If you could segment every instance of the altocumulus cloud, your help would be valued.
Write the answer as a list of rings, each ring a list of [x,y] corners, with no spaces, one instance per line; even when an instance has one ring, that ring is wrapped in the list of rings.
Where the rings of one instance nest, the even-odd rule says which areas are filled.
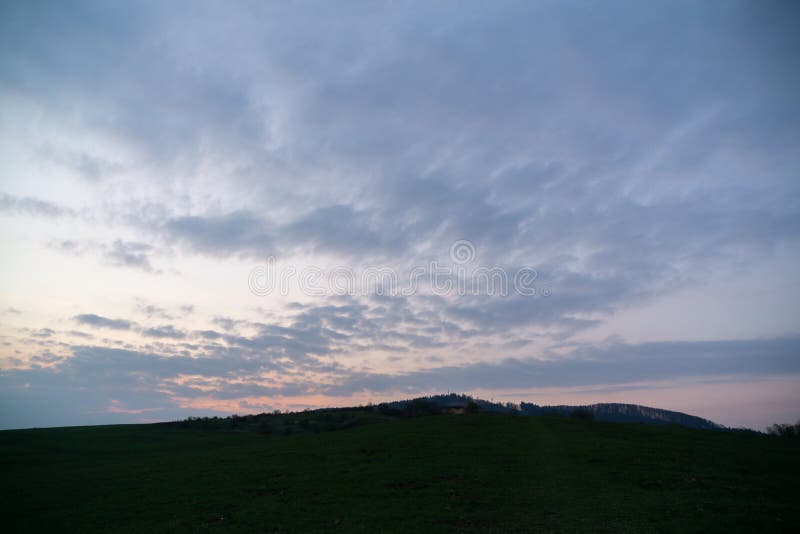
[[[129,330],[133,324],[132,322],[124,319],[112,319],[94,314],[80,314],[72,318],[80,324],[101,328],[107,328],[117,330]]]
[[[67,422],[110,407],[117,417],[137,418],[136,409],[165,418],[184,412],[175,401],[208,394],[225,399],[315,394],[348,395],[364,391],[576,386],[687,377],[797,375],[796,323],[786,328],[797,294],[779,280],[795,279],[800,231],[800,155],[792,142],[800,137],[797,7],[787,4],[677,2],[645,5],[623,2],[590,6],[510,0],[499,4],[480,2],[301,4],[262,2],[223,6],[213,2],[130,3],[120,8],[101,2],[54,3],[4,2],[0,10],[0,103],[5,119],[0,126],[0,214],[5,223],[4,258],[32,258],[35,241],[78,258],[86,280],[113,280],[114,303],[143,296],[134,321],[116,309],[98,309],[81,289],[61,296],[87,312],[71,319],[107,338],[93,347],[76,346],[56,324],[75,311],[53,312],[50,324],[31,324],[39,312],[26,303],[8,302],[27,313],[3,315],[11,323],[3,363],[14,362],[2,379],[17,400],[28,383],[43,404],[52,399]],[[417,266],[448,258],[449,245],[464,238],[476,245],[477,257],[468,267],[497,266],[512,272],[530,266],[553,294],[547,298],[417,294],[406,297],[311,298],[301,303],[246,295],[242,266],[273,255],[289,263],[393,267],[403,280]],[[779,296],[750,315],[722,309],[722,317],[698,316],[698,329],[724,322],[747,327],[749,340],[684,341],[680,331],[657,343],[590,343],[607,335],[637,336],[636,327],[602,333],[611,317],[692,289],[695,302],[711,297],[709,284],[764,267],[773,276],[747,281],[737,291]],[[190,282],[213,277],[221,309],[203,309]],[[33,287],[48,287],[37,270],[17,266],[10,276]],[[118,378],[92,391],[99,375]],[[11,343],[18,326],[25,343]],[[266,386],[270,372],[285,377]],[[178,302],[194,312],[178,315]]]
[[[130,411],[126,416],[129,420],[140,420],[142,412],[157,409],[172,417],[191,415],[199,412],[185,406],[186,399],[249,402],[250,398],[276,397],[301,399],[310,394],[334,398],[361,393],[400,392],[421,394],[451,388],[459,390],[591,386],[619,389],[631,383],[686,378],[703,381],[732,380],[800,372],[800,338],[707,342],[620,344],[602,349],[579,349],[558,360],[508,359],[500,362],[436,367],[409,373],[390,374],[353,372],[339,366],[323,364],[315,357],[299,358],[294,350],[322,352],[312,345],[295,346],[288,340],[283,341],[288,354],[294,354],[291,362],[260,357],[256,349],[265,339],[259,335],[248,344],[242,340],[231,340],[231,349],[210,348],[203,357],[184,357],[92,346],[73,346],[71,357],[57,361],[56,365],[0,372],[1,397],[0,426],[4,427],[120,420],[118,410],[107,411],[113,403]],[[279,384],[267,385],[259,375],[277,372],[292,377]],[[327,380],[309,380],[302,377],[323,371]],[[17,411],[23,406],[35,407],[37,412],[22,415]],[[267,410],[272,406],[260,400],[253,408]],[[49,403],[62,398],[55,411]],[[246,347],[243,351],[230,350],[235,346]],[[279,342],[273,339],[268,344],[274,348]]]

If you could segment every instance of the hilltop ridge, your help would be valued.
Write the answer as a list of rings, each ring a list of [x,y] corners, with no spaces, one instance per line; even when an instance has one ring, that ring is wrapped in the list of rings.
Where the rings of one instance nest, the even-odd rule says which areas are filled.
[[[413,404],[427,402],[446,410],[463,409],[472,403],[482,411],[518,414],[525,416],[557,415],[564,416],[589,414],[596,421],[641,423],[659,425],[672,424],[698,429],[723,430],[724,426],[704,418],[680,412],[633,404],[615,403],[599,403],[588,405],[540,405],[524,402],[518,404],[493,402],[463,394],[449,393],[395,401],[379,404],[378,407],[385,406],[391,409],[401,409]]]

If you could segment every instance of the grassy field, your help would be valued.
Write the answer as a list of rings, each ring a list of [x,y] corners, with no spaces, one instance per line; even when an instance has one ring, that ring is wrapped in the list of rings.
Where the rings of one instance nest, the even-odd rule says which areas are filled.
[[[800,451],[797,440],[745,434],[550,418],[536,418],[491,414],[433,416],[386,421],[336,431],[269,436],[255,432],[207,430],[160,425],[136,425],[48,429],[0,432],[3,524],[7,533],[44,530],[137,532],[196,531],[421,531],[572,532],[800,531],[799,495]]]

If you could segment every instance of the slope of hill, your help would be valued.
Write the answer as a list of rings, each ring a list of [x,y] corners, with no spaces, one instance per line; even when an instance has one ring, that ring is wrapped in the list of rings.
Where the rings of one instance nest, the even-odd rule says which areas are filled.
[[[0,491],[0,511],[6,531],[195,531],[282,532],[342,530],[352,532],[512,532],[545,531],[572,532],[619,532],[800,531],[797,477],[800,472],[800,448],[797,440],[733,432],[715,432],[678,427],[605,423],[561,417],[524,417],[494,413],[372,419],[370,424],[331,432],[266,435],[245,430],[204,430],[173,425],[140,425],[0,431],[0,467],[4,476]],[[300,427],[302,414],[282,414],[289,425]]]
[[[466,395],[452,393],[445,395],[438,395],[391,402],[385,405],[397,409],[404,408],[411,403],[423,401],[432,403],[442,408],[451,408],[464,407],[471,402],[475,404],[483,411],[506,413],[517,413],[528,416],[553,415],[569,416],[577,411],[589,411],[595,420],[611,422],[630,422],[652,424],[676,424],[690,428],[720,430],[726,427],[703,418],[679,412],[631,404],[608,403],[568,406],[570,405],[542,406],[524,402],[519,405],[510,403],[502,404],[474,398]]]
[[[716,430],[724,429],[724,427],[706,419],[679,412],[630,404],[604,403],[582,406],[539,406],[534,404],[522,403],[520,408],[522,415],[541,415],[548,414],[569,415],[579,410],[585,410],[593,414],[594,420],[610,422],[634,422],[650,424],[676,424],[690,428]]]

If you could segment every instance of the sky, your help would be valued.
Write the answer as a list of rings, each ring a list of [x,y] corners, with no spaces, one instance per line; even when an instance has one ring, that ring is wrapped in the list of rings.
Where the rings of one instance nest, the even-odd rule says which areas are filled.
[[[145,422],[197,416],[360,404],[460,391],[496,401],[553,404],[628,402],[692,413],[729,426],[757,428],[800,419],[800,68],[800,10],[794,2],[437,1],[168,2],[1,2],[0,14],[0,428]]]

